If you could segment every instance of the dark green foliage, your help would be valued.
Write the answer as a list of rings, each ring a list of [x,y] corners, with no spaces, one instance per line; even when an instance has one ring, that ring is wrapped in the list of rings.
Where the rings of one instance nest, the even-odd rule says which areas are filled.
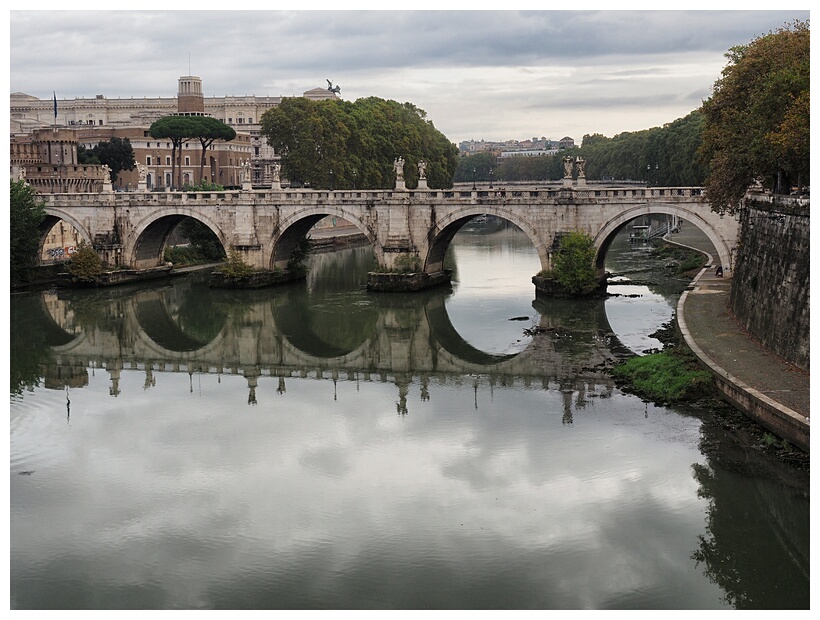
[[[700,146],[704,123],[703,116],[699,111],[694,111],[685,117],[663,126],[634,132],[627,132],[608,138],[600,134],[584,135],[581,147],[560,151],[553,156],[530,157],[509,157],[504,159],[494,172],[494,181],[558,181],[564,177],[563,158],[567,156],[580,157],[586,161],[585,172],[587,179],[594,180],[611,177],[617,180],[638,181],[660,186],[698,186],[703,185],[707,170],[698,160],[697,151]],[[473,165],[475,155],[460,159],[458,181],[468,182],[472,180],[472,167],[476,168],[478,180],[482,179],[478,165]]]
[[[11,286],[16,286],[30,280],[32,267],[38,263],[38,253],[40,249],[41,233],[39,227],[46,215],[41,201],[37,200],[35,191],[23,181],[12,181],[10,187],[10,245],[9,249]]]
[[[757,180],[767,189],[788,192],[792,184],[809,184],[809,169],[810,31],[808,22],[796,22],[790,26],[759,37],[748,45],[733,47],[726,55],[729,62],[713,87],[713,94],[702,107],[706,122],[700,155],[709,168],[706,185],[708,200],[716,211],[734,211],[750,186]]]
[[[573,295],[589,291],[597,286],[597,274],[595,266],[595,249],[592,238],[584,233],[575,231],[562,237],[559,244],[559,250],[553,257],[553,265],[551,276],[561,284],[567,291]]]
[[[114,137],[108,141],[98,142],[91,150],[85,149],[81,144],[78,148],[78,162],[84,164],[108,165],[111,170],[110,174],[111,182],[115,181],[122,170],[133,170],[136,166],[134,152],[129,139]]]
[[[300,97],[283,99],[280,105],[265,112],[261,118],[262,132],[282,159],[282,174],[293,184],[307,184],[315,188],[349,189],[353,188],[368,189],[393,188],[395,181],[394,161],[401,156],[405,159],[404,176],[407,187],[412,188],[418,185],[418,161],[427,161],[426,174],[429,188],[451,187],[457,160],[457,148],[426,119],[426,113],[412,104],[372,97],[350,102],[337,99],[314,101]]]
[[[490,152],[483,152],[461,157],[459,157],[457,167],[453,179],[455,183],[469,183],[474,181],[486,185],[489,181],[497,179],[496,164],[496,156]]]
[[[72,256],[68,266],[68,270],[72,277],[73,281],[84,284],[89,284],[97,282],[103,271],[101,258],[94,248],[85,242],[81,242]]]
[[[223,260],[226,256],[225,251],[221,243],[217,237],[209,227],[200,221],[193,218],[185,218],[178,226],[179,233],[189,241],[192,252],[201,258],[201,262],[213,262]]]
[[[236,135],[235,130],[219,120],[202,116],[168,116],[155,121],[149,129],[149,135],[154,138],[170,140],[172,144],[172,184],[178,187],[181,183],[181,179],[177,182],[177,174],[181,175],[181,167],[177,163],[182,154],[182,145],[193,139],[199,140],[202,147],[200,163],[200,183],[203,183],[203,170],[205,165],[207,149],[215,140],[232,141]],[[175,172],[179,168],[179,173]]]
[[[306,272],[306,264],[310,254],[311,248],[311,244],[310,239],[306,237],[302,237],[292,252],[287,265],[287,270],[292,273],[301,272]]]
[[[610,139],[599,135],[584,136],[581,148],[571,153],[586,160],[585,172],[588,179],[597,180],[606,176],[619,180],[641,181],[658,186],[681,187],[702,185],[705,179],[705,168],[698,163],[697,150],[700,146],[703,127],[703,116],[698,110],[661,127],[619,134]]]

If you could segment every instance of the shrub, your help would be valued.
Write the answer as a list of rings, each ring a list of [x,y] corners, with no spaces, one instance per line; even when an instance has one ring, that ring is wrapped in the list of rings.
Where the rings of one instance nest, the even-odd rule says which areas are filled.
[[[245,262],[239,252],[232,248],[229,251],[224,265],[217,270],[234,281],[239,281],[249,279],[254,272],[254,268]]]
[[[94,250],[92,246],[83,241],[77,248],[71,258],[68,269],[73,281],[83,283],[94,283],[98,281],[100,276],[103,272],[102,261],[98,253]]]
[[[571,294],[576,294],[596,288],[597,283],[597,276],[594,262],[595,258],[595,250],[592,238],[583,232],[575,231],[562,237],[559,244],[559,249],[553,258],[552,276]]]

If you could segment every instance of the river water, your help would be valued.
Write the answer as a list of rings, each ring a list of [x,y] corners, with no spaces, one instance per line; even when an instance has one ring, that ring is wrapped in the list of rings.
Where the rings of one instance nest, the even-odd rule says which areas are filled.
[[[535,301],[531,276],[541,268],[531,242],[517,229],[477,224],[457,234],[447,260],[454,273],[452,288],[405,295],[369,294],[363,287],[374,258],[366,247],[313,256],[309,281],[271,290],[238,292],[210,290],[204,277],[191,274],[166,283],[90,291],[52,291],[12,296],[11,309],[10,488],[10,606],[14,609],[372,609],[692,609],[809,607],[809,475],[789,470],[738,444],[694,409],[658,407],[617,389],[606,372],[622,356],[661,347],[652,334],[670,319],[684,281],[660,278],[652,285],[625,282],[608,288],[621,296],[581,301]],[[620,239],[607,256],[608,270],[644,281],[652,260]]]

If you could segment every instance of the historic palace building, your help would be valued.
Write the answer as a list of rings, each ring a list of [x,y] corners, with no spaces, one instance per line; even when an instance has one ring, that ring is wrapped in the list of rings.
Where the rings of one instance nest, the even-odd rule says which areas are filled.
[[[272,165],[276,155],[260,133],[260,120],[263,113],[279,104],[282,97],[233,96],[205,98],[201,79],[196,76],[179,77],[177,97],[110,99],[98,94],[94,99],[78,98],[71,100],[41,99],[22,93],[14,93],[10,95],[11,178],[24,178],[41,192],[88,191],[89,184],[99,182],[98,174],[92,174],[92,167],[77,167],[76,146],[82,145],[89,149],[99,143],[114,138],[129,138],[138,167],[131,171],[122,171],[113,182],[113,189],[123,191],[134,190],[142,179],[152,191],[163,191],[171,186],[171,145],[170,141],[153,139],[147,134],[151,124],[162,117],[177,114],[202,114],[222,121],[235,129],[237,137],[229,142],[216,142],[208,148],[205,166],[201,169],[201,144],[196,140],[185,143],[181,157],[182,186],[207,181],[230,188],[239,186],[243,162],[250,161],[253,186],[270,187]],[[302,96],[312,99],[337,98],[336,93],[329,89],[318,88],[304,92]]]

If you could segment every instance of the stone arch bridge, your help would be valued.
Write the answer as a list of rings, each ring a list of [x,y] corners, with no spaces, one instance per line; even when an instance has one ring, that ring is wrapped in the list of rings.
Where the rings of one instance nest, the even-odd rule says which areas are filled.
[[[60,219],[73,225],[85,241],[95,246],[107,264],[140,269],[154,268],[162,264],[165,245],[172,230],[183,218],[192,217],[210,228],[226,249],[240,250],[246,262],[261,270],[284,269],[294,249],[314,224],[329,215],[351,222],[371,242],[380,268],[387,273],[409,264],[429,276],[442,273],[447,247],[460,228],[476,215],[493,215],[517,225],[532,241],[544,270],[551,267],[552,255],[561,234],[579,230],[594,238],[599,276],[603,276],[604,255],[617,232],[640,215],[663,214],[677,216],[701,229],[715,246],[719,262],[730,275],[738,238],[739,220],[734,216],[716,214],[704,198],[702,187],[655,188],[572,186],[548,186],[493,190],[379,190],[375,191],[279,190],[249,190],[202,192],[59,194],[44,195],[47,217],[43,225],[43,235]]]

